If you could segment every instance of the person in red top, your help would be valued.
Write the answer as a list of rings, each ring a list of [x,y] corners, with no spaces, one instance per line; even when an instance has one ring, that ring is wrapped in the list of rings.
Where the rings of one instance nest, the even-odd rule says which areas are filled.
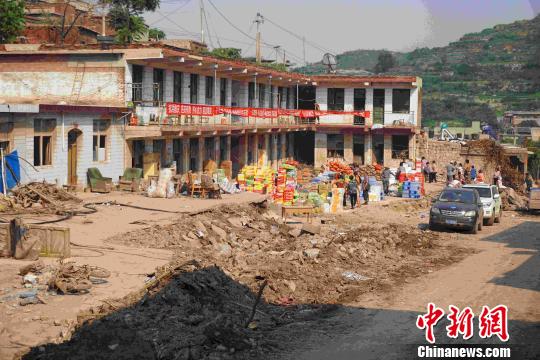
[[[480,169],[478,172],[476,179],[476,182],[479,183],[484,183],[484,179],[485,181],[483,170]]]

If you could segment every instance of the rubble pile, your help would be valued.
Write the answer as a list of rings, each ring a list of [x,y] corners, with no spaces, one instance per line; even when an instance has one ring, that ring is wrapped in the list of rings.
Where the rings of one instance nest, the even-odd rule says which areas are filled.
[[[40,204],[42,208],[56,212],[65,210],[82,202],[82,200],[66,191],[60,188],[55,185],[44,182],[32,182],[23,185],[19,185],[11,190],[13,196],[9,199],[10,207],[15,209],[20,208],[26,209],[31,207],[35,204]]]
[[[446,254],[447,249],[434,243],[445,234],[426,232],[407,225],[387,225],[367,224],[353,227],[344,232],[338,232],[337,227],[306,224],[295,227],[286,226],[268,212],[252,206],[223,206],[210,211],[180,218],[172,225],[150,227],[112,238],[110,241],[139,246],[166,248],[175,250],[175,257],[180,261],[196,260],[204,266],[216,264],[235,279],[256,291],[261,278],[268,280],[268,288],[264,295],[268,301],[284,304],[297,303],[335,303],[353,299],[352,290],[357,294],[375,289],[383,282],[391,282],[404,274],[399,271],[401,266],[416,261],[424,264],[427,254],[436,253],[435,257],[450,259],[454,254]],[[349,280],[346,272],[357,273],[363,281]],[[423,270],[419,267],[414,269],[408,275],[414,276]]]
[[[395,211],[402,212],[410,214],[410,213],[414,213],[420,211],[424,211],[429,209],[431,205],[431,199],[428,195],[420,199],[405,199],[398,201],[382,205]]]
[[[528,198],[518,193],[511,188],[500,188],[500,193],[503,210],[519,210],[527,208]]]
[[[501,172],[503,179],[503,184],[512,188],[519,193],[523,193],[523,184],[524,180],[523,175],[519,170],[512,166],[508,157],[504,153],[504,149],[501,145],[494,141],[489,139],[482,139],[468,142],[468,151],[474,153],[479,153],[485,155],[485,165],[488,166],[490,165],[494,167],[498,165],[501,166]]]
[[[268,354],[277,352],[283,339],[290,335],[292,329],[286,326],[296,321],[308,322],[316,320],[336,308],[332,306],[302,306],[287,308],[271,305],[261,300],[245,286],[233,280],[217,267],[213,266],[187,272],[177,271],[166,284],[154,287],[133,303],[132,297],[111,303],[95,310],[91,317],[87,317],[68,342],[49,344],[42,349],[34,348],[24,359],[96,358],[107,359],[245,359],[261,358]],[[123,307],[116,312],[115,306]]]

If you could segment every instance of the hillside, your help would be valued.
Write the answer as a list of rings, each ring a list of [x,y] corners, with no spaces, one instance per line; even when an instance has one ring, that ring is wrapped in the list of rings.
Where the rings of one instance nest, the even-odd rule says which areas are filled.
[[[444,47],[430,48],[419,48],[409,52],[392,52],[398,65],[389,70],[386,74],[417,75],[423,77],[424,89],[424,125],[432,125],[437,121],[459,120],[466,122],[477,119],[494,123],[497,116],[510,109],[517,110],[540,109],[540,15],[531,20],[523,20],[508,24],[495,26],[476,33],[470,33]],[[348,73],[372,71],[382,50],[356,50],[337,55],[338,71]],[[325,72],[325,68],[319,63],[295,70],[302,72],[311,73]]]

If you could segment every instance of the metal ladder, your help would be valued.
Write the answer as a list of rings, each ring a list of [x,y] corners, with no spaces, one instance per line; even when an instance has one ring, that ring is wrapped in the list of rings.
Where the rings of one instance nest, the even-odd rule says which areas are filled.
[[[70,103],[72,104],[76,104],[79,100],[84,80],[84,77],[86,68],[84,63],[78,62],[77,61],[76,68],[70,98]]]

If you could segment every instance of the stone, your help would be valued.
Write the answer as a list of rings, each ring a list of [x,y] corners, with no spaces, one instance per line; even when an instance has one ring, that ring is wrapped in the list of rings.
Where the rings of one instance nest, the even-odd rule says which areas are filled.
[[[227,232],[221,228],[217,226],[212,224],[211,227],[212,231],[216,233],[222,240],[226,240],[227,238]]]
[[[204,233],[208,231],[207,230],[203,223],[200,221],[198,220],[194,222],[194,225],[196,229]]]
[[[313,235],[320,234],[321,228],[321,226],[320,225],[316,225],[305,223],[302,226],[301,231]]]
[[[224,243],[226,244],[222,244],[218,245],[218,251],[219,255],[223,256],[228,257],[232,255],[232,247],[228,244]]]
[[[302,232],[302,230],[297,228],[291,230],[287,233],[290,235],[294,237],[295,238],[297,238]]]
[[[312,259],[316,259],[319,255],[320,251],[319,249],[312,248],[314,249],[307,249],[303,251],[304,256]]]
[[[242,218],[238,217],[231,217],[227,218],[227,220],[232,226],[241,228],[243,225]]]
[[[274,235],[278,235],[280,232],[278,227],[274,225],[273,224],[270,228],[270,234]]]

